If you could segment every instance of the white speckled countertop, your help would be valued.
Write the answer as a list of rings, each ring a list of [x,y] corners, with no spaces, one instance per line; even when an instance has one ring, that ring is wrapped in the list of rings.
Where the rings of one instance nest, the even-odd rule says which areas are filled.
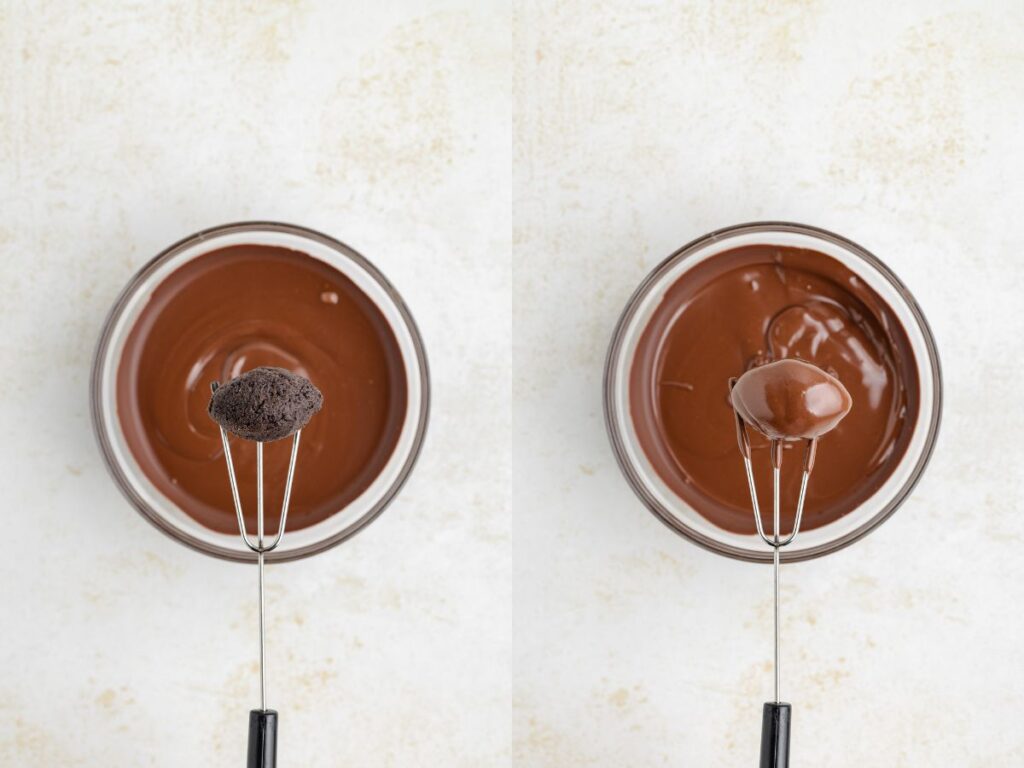
[[[770,217],[811,223],[843,233],[880,255],[912,288],[935,330],[944,364],[946,406],[940,444],[924,480],[894,519],[851,549],[788,570],[784,579],[784,697],[794,702],[794,765],[987,768],[1024,765],[1024,539],[1024,417],[1018,385],[1024,359],[1024,148],[1024,5],[1015,1],[665,3],[505,2],[23,2],[0,5],[0,413],[5,498],[0,566],[0,766],[230,766],[244,763],[246,712],[256,701],[253,571],[200,556],[159,535],[127,505],[106,475],[91,433],[86,389],[93,345],[108,306],[134,270],[164,246],[200,228],[236,219],[269,218],[307,224],[344,240],[376,262],[404,294],[428,342],[435,401],[427,445],[410,483],[380,520],[340,549],[269,571],[270,702],[282,712],[280,765],[313,768],[751,766],[756,759],[761,704],[770,694],[770,571],[713,556],[675,536],[640,505],[616,468],[601,419],[602,357],[622,305],[646,271],[681,244],[718,226]]]

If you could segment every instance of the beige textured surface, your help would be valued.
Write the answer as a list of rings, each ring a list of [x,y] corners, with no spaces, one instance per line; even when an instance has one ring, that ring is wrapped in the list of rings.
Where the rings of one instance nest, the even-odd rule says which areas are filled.
[[[1024,765],[1024,565],[1021,515],[1024,415],[1015,378],[1022,375],[1024,57],[1021,2],[503,3],[5,2],[0,8],[0,418],[3,425],[4,553],[0,560],[0,764],[7,766],[240,766],[247,709],[256,701],[252,571],[198,556],[161,537],[128,508],[106,476],[90,434],[86,388],[92,346],[108,306],[134,269],[167,244],[203,226],[257,216],[304,223],[338,236],[374,259],[407,297],[429,344],[436,396],[429,441],[412,481],[384,517],[341,549],[269,572],[271,701],[282,711],[282,766],[745,767],[756,759],[760,704],[770,692],[768,570],[710,556],[674,536],[641,507],[617,472],[600,417],[601,359],[619,311],[639,279],[668,252],[709,229],[762,217],[803,221],[840,231],[881,255],[915,291],[936,330],[945,366],[947,404],[942,440],[927,477],[898,515],[861,544],[827,559],[797,566],[785,576],[785,696],[795,702],[796,765],[987,768]]]

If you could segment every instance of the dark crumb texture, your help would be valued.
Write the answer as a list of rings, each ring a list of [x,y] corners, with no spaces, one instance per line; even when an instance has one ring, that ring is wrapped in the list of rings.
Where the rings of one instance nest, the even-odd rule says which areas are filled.
[[[242,438],[260,442],[268,442],[288,437],[304,427],[321,408],[323,400],[321,392],[306,378],[281,368],[271,367],[258,367],[247,372],[215,390],[209,405],[209,414],[213,420],[230,432]]]

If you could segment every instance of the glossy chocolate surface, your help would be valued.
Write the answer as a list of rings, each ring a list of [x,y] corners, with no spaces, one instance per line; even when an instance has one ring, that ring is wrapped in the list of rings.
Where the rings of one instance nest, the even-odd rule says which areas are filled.
[[[303,431],[288,522],[289,531],[306,527],[332,516],[368,488],[395,450],[407,408],[407,383],[397,338],[380,310],[348,277],[322,261],[293,250],[261,245],[238,245],[218,250],[190,261],[161,281],[136,319],[123,350],[117,376],[117,412],[128,446],[139,466],[156,488],[201,524],[219,532],[238,533],[218,427],[207,414],[211,381],[225,382],[258,366],[278,366],[315,381],[328,405]],[[285,440],[265,445],[266,527],[276,527],[291,442]],[[233,438],[232,452],[249,527],[255,527],[255,443]]]
[[[855,273],[835,259],[813,250],[755,244],[723,252],[695,265],[668,288],[642,332],[631,363],[629,383],[630,413],[640,446],[660,478],[670,490],[719,527],[732,532],[751,533],[755,531],[743,465],[735,440],[735,416],[729,396],[729,380],[763,364],[792,357],[805,360],[835,376],[846,387],[854,405],[844,419],[821,439],[804,517],[804,530],[819,527],[844,516],[873,494],[891,474],[907,449],[919,409],[919,387],[913,353],[907,335],[891,308]],[[782,477],[783,528],[790,526],[798,488],[802,451],[799,443],[785,443]],[[752,431],[753,457],[762,509],[771,510],[769,439]]]
[[[795,358],[787,358],[750,369],[737,380],[729,393],[733,407],[742,419],[770,439],[785,440],[816,439],[835,428],[850,410],[853,403],[849,393],[839,380],[818,367]]]

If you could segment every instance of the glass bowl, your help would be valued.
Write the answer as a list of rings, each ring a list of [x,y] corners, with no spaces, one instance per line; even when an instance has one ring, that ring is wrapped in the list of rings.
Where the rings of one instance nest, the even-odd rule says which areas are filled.
[[[243,544],[239,535],[216,532],[202,525],[159,491],[142,471],[127,444],[117,412],[117,373],[125,342],[142,307],[162,280],[189,261],[226,247],[247,244],[275,246],[297,251],[322,261],[345,275],[374,302],[388,323],[399,345],[407,383],[407,408],[396,445],[389,460],[363,493],[325,520],[305,528],[287,532],[279,548],[268,555],[268,561],[286,561],[309,556],[341,543],[373,521],[391,502],[411,472],[423,442],[429,413],[429,377],[425,350],[416,324],[398,292],[368,260],[341,242],[305,227],[273,222],[241,222],[201,231],[169,247],[140,269],[117,298],[105,322],[94,357],[91,381],[91,410],[93,426],[103,458],[116,484],[131,504],[153,525],[179,542],[210,555],[236,561],[250,561],[256,558]],[[301,454],[297,482],[301,482]]]
[[[797,561],[822,556],[846,546],[872,531],[896,511],[919,480],[931,456],[939,428],[942,400],[942,382],[937,348],[926,319],[908,289],[877,257],[845,238],[822,229],[786,222],[763,222],[738,225],[710,233],[679,249],[654,269],[634,292],[616,326],[607,357],[604,380],[604,408],[606,425],[616,458],[628,482],[646,506],[673,530],[701,546],[727,556],[748,561],[769,562],[772,552],[755,536],[721,530],[668,488],[649,462],[637,438],[629,407],[629,374],[640,335],[667,290],[696,265],[728,250],[749,245],[780,245],[817,251],[836,259],[864,281],[888,305],[904,327],[913,350],[919,383],[919,409],[907,450],[889,478],[859,506],[832,523],[801,532],[783,552],[783,561]]]

